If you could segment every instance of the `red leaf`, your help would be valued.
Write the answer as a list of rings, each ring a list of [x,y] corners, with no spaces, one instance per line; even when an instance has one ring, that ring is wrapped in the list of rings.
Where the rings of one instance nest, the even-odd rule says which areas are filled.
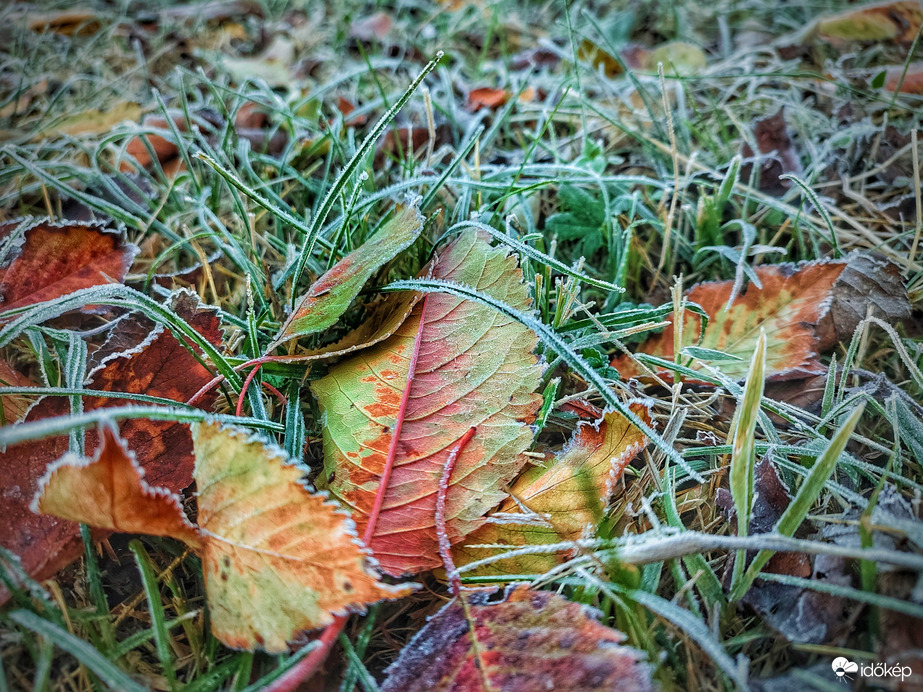
[[[25,231],[23,243],[15,257],[6,269],[0,282],[0,309],[7,310],[51,300],[86,287],[122,282],[139,248],[126,242],[123,234],[105,228],[96,222],[64,222],[60,225],[44,221],[33,225]]]
[[[29,503],[48,464],[62,456],[68,449],[67,437],[53,437],[10,447],[0,455],[0,544],[19,555],[27,573],[39,580],[50,577],[82,554],[82,546],[76,524],[48,516],[35,515],[29,509]],[[159,396],[183,403],[212,378],[212,374],[170,331],[158,326],[139,344],[127,344],[120,341],[120,335],[137,332],[117,326],[110,338],[127,350],[106,357],[90,375],[87,387],[99,391],[118,391]],[[135,452],[149,482],[177,492],[191,484],[193,461],[191,437],[187,426],[173,422],[137,419],[121,422],[121,435]],[[173,309],[217,347],[223,342],[216,310],[201,307],[193,294],[182,291],[174,295]],[[47,397],[31,408],[26,421],[36,421],[47,417],[65,415],[69,412],[68,400],[61,397]],[[86,397],[85,409],[125,405],[126,400]],[[86,431],[86,451],[91,454],[98,444],[97,432]],[[198,405],[209,410],[216,397],[211,393]],[[0,604],[9,596],[0,588]]]
[[[522,585],[507,590],[499,602],[490,602],[495,590],[483,590],[466,595],[466,607],[455,599],[433,617],[402,651],[400,656],[386,671],[388,676],[381,688],[382,692],[534,692],[550,690],[625,692],[648,692],[653,689],[649,668],[640,651],[620,644],[624,635],[597,622],[589,609],[553,593],[536,591]]]

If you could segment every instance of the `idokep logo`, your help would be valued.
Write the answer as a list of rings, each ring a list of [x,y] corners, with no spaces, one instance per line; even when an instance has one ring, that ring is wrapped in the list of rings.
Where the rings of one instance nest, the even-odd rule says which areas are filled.
[[[904,681],[912,675],[912,669],[899,663],[892,665],[884,663],[872,663],[860,665],[843,657],[835,658],[831,665],[836,676],[842,681],[853,680],[856,674],[866,678],[895,678]]]
[[[831,664],[834,672],[838,678],[844,681],[854,679],[849,673],[854,673],[858,672],[859,667],[857,663],[850,661],[844,657],[837,657]]]

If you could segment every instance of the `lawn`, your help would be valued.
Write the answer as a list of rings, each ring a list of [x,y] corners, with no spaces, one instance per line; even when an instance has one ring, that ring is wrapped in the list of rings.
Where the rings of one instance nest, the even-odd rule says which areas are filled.
[[[9,3],[0,8],[0,691],[13,690],[678,690],[923,690],[923,210],[918,134],[923,97],[923,7],[915,0],[868,5],[839,2],[476,2],[409,0],[395,5],[238,0],[186,4],[90,0],[85,3]]]

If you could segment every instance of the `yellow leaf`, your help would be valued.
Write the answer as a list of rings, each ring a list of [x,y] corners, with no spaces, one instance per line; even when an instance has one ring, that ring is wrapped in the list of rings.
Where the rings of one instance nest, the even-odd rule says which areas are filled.
[[[595,423],[581,423],[567,447],[545,467],[534,467],[522,475],[510,489],[510,497],[487,524],[468,536],[465,542],[454,549],[454,558],[457,566],[504,552],[501,548],[482,549],[470,547],[479,544],[503,544],[512,548],[570,541],[593,536],[614,492],[616,483],[625,467],[648,443],[646,436],[619,413],[612,411]],[[520,556],[484,565],[465,575],[542,573],[559,563],[562,555],[553,553]],[[646,405],[633,403],[631,409],[646,422],[651,419]]]
[[[290,461],[282,450],[267,446],[245,431],[208,422],[192,425],[196,461],[195,475],[199,492],[198,516],[200,528],[207,538],[203,563],[213,634],[230,647],[245,649],[261,648],[274,653],[288,651],[287,643],[299,632],[328,625],[336,614],[363,610],[366,604],[410,594],[414,585],[389,586],[380,582],[349,518],[322,494],[312,492],[301,482],[307,469]]]

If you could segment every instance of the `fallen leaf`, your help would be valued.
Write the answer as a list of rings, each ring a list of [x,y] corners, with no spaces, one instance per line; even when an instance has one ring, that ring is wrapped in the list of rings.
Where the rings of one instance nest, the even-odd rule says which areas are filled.
[[[291,84],[293,80],[292,69],[296,60],[296,45],[292,38],[280,33],[274,35],[269,44],[260,54],[249,57],[235,57],[228,55],[220,55],[218,59],[222,67],[236,82],[241,83],[258,79],[265,81],[271,87],[285,87]]]
[[[82,555],[83,549],[77,525],[54,517],[36,515],[29,510],[29,504],[48,465],[63,455],[68,449],[67,437],[57,436],[12,446],[0,454],[0,544],[18,555],[26,572],[37,580],[49,578]],[[122,324],[110,336],[111,345],[104,347],[105,357],[96,361],[88,377],[87,389],[145,394],[184,402],[214,376],[198,359],[195,347],[183,345],[167,328],[150,325],[146,331]],[[148,482],[177,492],[191,484],[193,467],[192,442],[187,425],[167,421],[134,419],[121,422],[121,435],[127,440],[145,471]],[[170,308],[216,346],[222,347],[222,334],[216,310],[202,307],[193,293],[179,291],[172,299]],[[48,396],[37,402],[29,411],[25,421],[31,422],[70,413],[67,398]],[[125,405],[125,400],[85,397],[85,409]],[[89,454],[99,445],[96,431],[87,431],[85,446]],[[217,396],[213,391],[197,404],[208,410]],[[9,595],[0,586],[0,605]]]
[[[894,65],[886,68],[886,75],[884,87],[885,91],[903,93],[915,95],[923,95],[923,63],[918,62],[910,64],[905,71],[905,65]]]
[[[679,41],[672,41],[659,46],[641,58],[642,66],[649,70],[656,71],[659,63],[663,65],[666,74],[692,75],[700,73],[707,66],[707,59],[701,48],[691,43]]]
[[[365,115],[359,115],[350,117],[351,113],[355,110],[356,106],[354,104],[344,97],[340,96],[338,99],[338,103],[337,107],[343,116],[345,125],[349,127],[355,127],[365,125],[369,118]]]
[[[283,325],[270,348],[274,348],[285,342],[318,332],[332,325],[347,309],[352,301],[373,274],[416,240],[423,228],[423,218],[414,202],[398,210],[393,218],[377,233],[338,262],[312,285]]]
[[[804,587],[757,579],[741,601],[756,610],[764,621],[785,637],[788,641],[820,644],[828,641],[842,619],[844,599]],[[768,454],[754,468],[754,499],[748,532],[752,535],[772,532],[792,499],[788,488],[780,478]],[[825,583],[840,586],[851,586],[844,559],[834,556],[819,555],[813,557],[803,553],[777,552],[770,559],[762,572],[816,580],[819,586]],[[722,488],[718,492],[717,504],[733,518],[733,502],[728,491]],[[747,562],[755,556],[755,551],[747,551]],[[730,563],[726,575],[730,575]]]
[[[905,44],[911,43],[919,32],[923,15],[923,9],[917,0],[899,0],[895,2],[887,2],[851,8],[840,13],[819,18],[816,26],[820,37],[833,42],[880,42],[893,41]]]
[[[88,459],[69,453],[48,467],[46,473],[38,482],[38,489],[31,508],[33,512],[48,514],[112,531],[174,537],[192,546],[200,546],[199,534],[183,513],[178,497],[165,488],[155,488],[145,483],[143,470],[138,464],[135,456],[119,437],[113,424],[101,426],[102,442],[92,459]]]
[[[30,405],[36,400],[35,396],[19,394],[2,394],[0,398],[0,417],[0,425],[10,425],[22,419]],[[12,367],[6,360],[0,359],[0,387],[33,387],[36,385],[31,380]]]
[[[511,496],[488,521],[453,551],[455,563],[459,566],[475,560],[502,553],[504,549],[477,549],[468,547],[479,544],[504,544],[512,548],[523,546],[555,543],[593,537],[614,493],[616,484],[626,466],[647,445],[647,438],[621,414],[613,411],[592,423],[581,422],[567,446],[545,465],[531,468],[519,477],[509,491]],[[561,561],[562,554],[535,554],[506,559],[485,566],[465,575],[543,573]],[[649,424],[651,418],[646,405],[633,403],[631,410]]]
[[[511,96],[510,92],[504,89],[487,87],[483,87],[469,90],[466,107],[470,112],[475,112],[483,108],[493,110],[501,107],[507,103]]]
[[[755,123],[753,130],[759,152],[766,157],[760,164],[760,172],[758,186],[761,191],[778,197],[783,195],[793,184],[788,180],[780,180],[781,175],[790,173],[801,174],[801,165],[793,146],[783,108],[773,115]],[[740,179],[746,183],[750,180],[753,164],[748,162],[742,165],[740,171]],[[742,156],[748,159],[755,155],[748,142],[742,144]]]
[[[207,422],[192,424],[196,461],[195,474],[198,490],[198,528],[187,522],[177,495],[166,488],[147,485],[139,466],[112,426],[103,427],[103,443],[93,460],[84,460],[69,453],[50,467],[33,502],[34,509],[110,530],[178,538],[201,553],[212,634],[231,648],[284,653],[297,634],[329,624],[336,615],[363,609],[368,604],[409,594],[413,585],[388,586],[378,581],[368,554],[356,537],[351,520],[337,506],[301,483],[309,469],[289,459],[281,449],[266,445],[246,430]]]
[[[465,595],[466,605],[453,600],[433,617],[404,648],[399,657],[386,671],[387,677],[381,688],[382,692],[530,692],[542,690],[569,690],[573,692],[647,692],[653,689],[650,666],[643,662],[644,653],[620,644],[625,635],[598,623],[592,610],[552,593],[536,591],[523,585],[507,588],[498,602],[489,600],[497,590],[481,590]]]
[[[193,426],[198,494],[198,524],[207,539],[203,562],[212,631],[228,647],[243,649],[260,648],[275,654],[289,650],[287,645],[299,632],[329,625],[335,615],[362,610],[366,604],[406,595],[414,589],[408,585],[389,586],[380,582],[348,516],[322,493],[315,493],[302,482],[309,469],[288,458],[282,450],[265,445],[245,430],[200,422]]]
[[[85,222],[63,222],[59,224],[41,220],[25,229],[23,243],[12,251],[16,254],[9,262],[0,280],[0,308],[4,311],[55,299],[83,288],[122,282],[139,248],[126,241],[123,233],[107,229],[99,223]]]
[[[700,283],[686,292],[687,301],[700,305],[710,318],[703,335],[700,316],[687,311],[684,316],[682,347],[693,346],[720,351],[741,359],[712,363],[727,376],[737,380],[745,377],[760,328],[765,328],[767,335],[766,381],[797,379],[826,372],[818,357],[819,350],[828,348],[854,328],[856,315],[865,316],[865,306],[872,305],[888,318],[900,319],[908,309],[899,276],[881,260],[854,254],[842,260],[760,266],[754,270],[762,286],[750,285],[732,301],[729,311],[725,307],[734,285],[733,281]],[[636,351],[673,361],[673,317],[664,331],[647,339]],[[641,376],[643,370],[629,356],[619,355],[611,362],[624,378]],[[693,370],[702,370],[702,364],[696,359],[684,359]]]
[[[459,456],[450,487],[446,516],[449,539],[456,543],[483,523],[483,515],[505,498],[500,486],[514,479],[527,460],[522,454],[532,441],[531,423],[542,401],[535,393],[541,369],[532,351],[536,344],[536,334],[519,323],[482,304],[439,293],[426,294],[391,337],[331,367],[326,377],[310,383],[322,411],[326,487],[351,510],[359,528],[366,527],[384,469],[393,462],[393,470],[370,547],[388,574],[414,573],[439,566],[434,516],[437,490],[448,455],[472,426],[478,430]],[[473,232],[465,232],[441,252],[431,269],[433,277],[473,286],[520,310],[530,310],[531,300],[515,258]]]
[[[849,342],[859,324],[869,313],[891,324],[911,318],[911,308],[900,267],[894,262],[881,256],[856,253],[850,256],[832,291],[832,304],[828,312],[817,325],[816,332],[819,341],[817,348],[822,351],[831,348],[838,342]]]
[[[54,33],[66,36],[89,36],[96,33],[102,28],[103,24],[99,17],[98,12],[88,8],[72,8],[65,10],[43,13],[28,13],[28,26],[30,30],[40,33]]]
[[[387,38],[392,28],[393,22],[392,18],[386,12],[377,12],[369,16],[353,21],[350,25],[350,37],[356,39],[364,41],[383,40]]]
[[[116,125],[128,121],[135,122],[141,117],[141,107],[135,102],[120,102],[104,110],[96,109],[90,109],[69,115],[37,133],[33,139],[35,141],[63,135],[71,136],[98,135],[110,132]]]
[[[154,156],[161,166],[179,155],[179,147],[177,143],[161,135],[151,133],[132,137],[126,145],[125,152],[131,156],[137,164],[144,168],[150,168],[154,160],[151,155],[149,149],[153,150]],[[142,128],[169,130],[169,125],[167,119],[160,115],[146,116],[142,124]],[[187,120],[182,114],[175,114],[172,118],[173,124],[179,132],[187,131]],[[120,170],[124,172],[135,170],[135,166],[131,161],[122,160],[120,164]]]
[[[400,155],[406,157],[420,152],[430,145],[431,138],[429,128],[419,127],[396,127],[385,133],[376,149],[373,163],[376,167],[381,166],[387,158]],[[436,126],[432,145],[434,149],[451,142],[451,126],[447,123],[443,123]]]

